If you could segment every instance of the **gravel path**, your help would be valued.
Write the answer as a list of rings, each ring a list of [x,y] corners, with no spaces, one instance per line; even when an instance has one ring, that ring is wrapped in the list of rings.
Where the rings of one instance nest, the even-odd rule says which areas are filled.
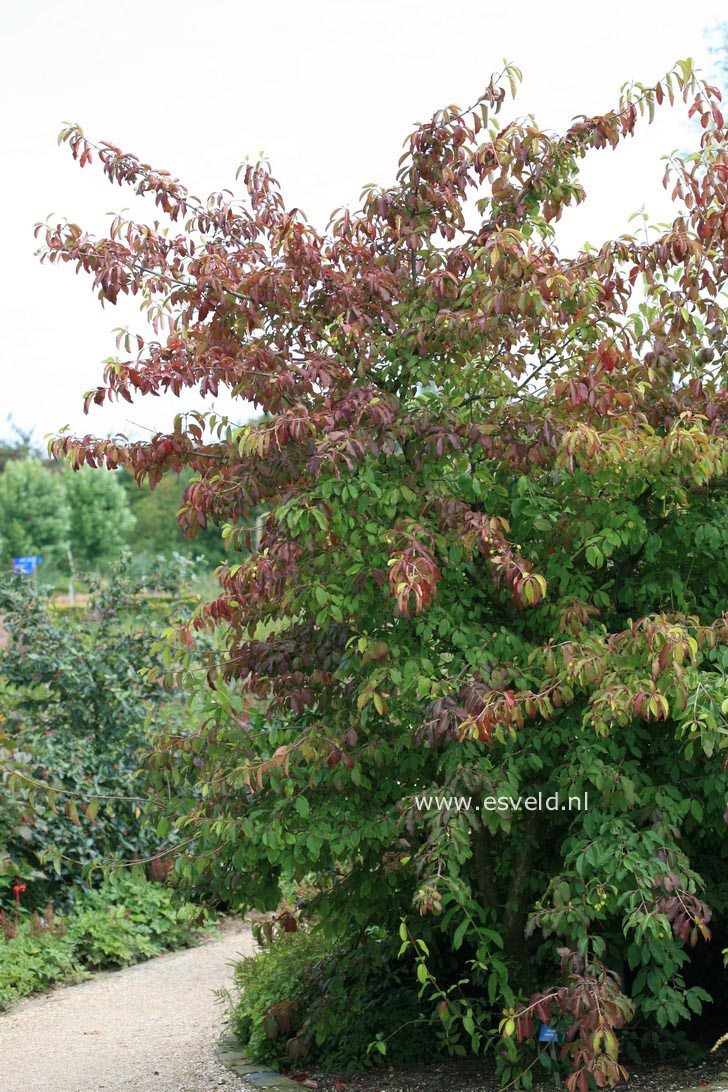
[[[249,926],[227,926],[220,938],[212,939],[195,948],[160,956],[146,963],[117,972],[100,975],[86,983],[57,990],[38,999],[22,1002],[0,1017],[0,1086],[4,1092],[122,1092],[208,1092],[219,1089],[242,1092],[253,1087],[224,1070],[212,1052],[223,1026],[223,1011],[212,992],[230,983],[231,961],[254,950]]]

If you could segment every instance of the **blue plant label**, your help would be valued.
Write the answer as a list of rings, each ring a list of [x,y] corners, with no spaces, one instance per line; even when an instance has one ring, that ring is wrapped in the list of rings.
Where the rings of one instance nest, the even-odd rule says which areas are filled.
[[[37,555],[29,556],[13,558],[12,561],[13,572],[24,575],[32,575],[36,569],[42,562],[42,557]]]
[[[548,1025],[542,1024],[539,1031],[538,1040],[540,1042],[547,1042],[558,1041],[558,1035],[555,1027]]]

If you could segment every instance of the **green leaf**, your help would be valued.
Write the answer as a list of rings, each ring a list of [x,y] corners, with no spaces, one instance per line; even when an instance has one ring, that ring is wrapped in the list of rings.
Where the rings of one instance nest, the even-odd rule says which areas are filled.
[[[304,819],[308,819],[310,812],[310,807],[306,797],[300,796],[296,798],[294,806],[299,815]]]

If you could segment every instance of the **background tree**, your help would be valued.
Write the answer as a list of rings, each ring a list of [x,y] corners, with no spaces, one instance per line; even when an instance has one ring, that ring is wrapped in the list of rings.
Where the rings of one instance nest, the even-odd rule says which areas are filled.
[[[14,459],[26,459],[32,457],[40,457],[40,453],[34,440],[33,431],[27,431],[14,425],[10,418],[8,424],[9,435],[0,440],[0,473],[8,461]]]
[[[69,539],[71,518],[62,476],[56,471],[51,472],[34,458],[8,460],[0,477],[0,534],[4,542],[4,562],[7,567],[14,556],[41,555],[47,560],[56,559],[64,553]]]
[[[87,467],[77,474],[63,475],[70,515],[70,536],[75,564],[82,570],[97,571],[100,563],[120,553],[120,545],[126,542],[135,523],[134,517],[131,513],[125,491],[115,475]]]
[[[44,257],[86,271],[103,302],[140,292],[155,328],[155,340],[127,339],[128,358],[111,363],[87,403],[193,387],[215,396],[221,386],[259,407],[266,419],[237,429],[215,415],[190,414],[147,442],[59,437],[51,451],[74,465],[124,465],[142,482],[191,467],[180,523],[191,533],[219,523],[231,549],[243,546],[253,506],[268,510],[259,551],[222,569],[220,597],[196,614],[196,629],[220,627],[226,654],[211,665],[196,730],[164,737],[153,759],[164,814],[159,826],[195,839],[195,853],[178,868],[206,876],[231,903],[275,907],[283,880],[315,874],[306,909],[351,948],[383,933],[415,967],[423,1012],[448,1050],[480,1050],[500,1034],[502,1083],[531,1080],[538,1020],[562,1026],[570,1092],[621,1079],[617,1032],[633,1017],[643,1038],[700,1010],[706,992],[688,980],[690,945],[709,939],[711,911],[724,929],[726,906],[726,607],[727,331],[723,285],[728,266],[726,130],[717,92],[682,62],[654,87],[627,87],[616,110],[576,121],[562,136],[542,132],[533,121],[494,122],[518,71],[509,66],[470,110],[443,109],[410,136],[394,186],[365,190],[361,211],[339,211],[323,235],[287,206],[264,163],[243,168],[246,203],[223,192],[201,204],[174,178],[70,126],[61,135],[82,167],[97,158],[109,179],[148,194],[178,228],[169,233],[116,217],[108,238],[92,239],[74,223],[46,224]],[[552,228],[564,209],[585,199],[578,168],[588,152],[617,146],[660,106],[678,99],[700,123],[699,147],[685,161],[670,156],[664,178],[677,205],[675,223],[647,239],[625,236],[569,257],[557,252]],[[486,794],[528,797],[540,790],[590,797],[588,811],[476,810]],[[280,1042],[299,1054],[316,1048],[312,1028],[288,1035],[280,1025]],[[426,806],[435,792],[451,806]]]
[[[76,569],[79,573],[107,571],[110,563],[127,545],[132,549],[137,573],[154,569],[158,559],[180,554],[188,558],[201,558],[211,571],[225,559],[225,549],[219,529],[212,526],[200,531],[193,543],[182,531],[176,517],[193,472],[185,470],[178,478],[172,475],[164,479],[154,491],[140,489],[130,474],[123,469],[111,474],[104,468],[86,467],[80,475],[59,473],[58,465],[38,455],[28,437],[22,435],[0,447],[0,483],[4,466],[20,462],[22,468],[13,470],[1,490],[7,499],[0,513],[0,555],[10,559],[12,547],[2,545],[3,528],[13,526],[10,536],[15,549],[34,540],[53,541],[53,547],[44,555],[43,578],[51,582],[68,577],[67,545],[71,547]],[[67,539],[58,540],[59,529],[68,526]],[[26,484],[32,485],[26,502]],[[254,524],[257,513],[253,513],[250,521]],[[50,516],[51,526],[43,523]]]

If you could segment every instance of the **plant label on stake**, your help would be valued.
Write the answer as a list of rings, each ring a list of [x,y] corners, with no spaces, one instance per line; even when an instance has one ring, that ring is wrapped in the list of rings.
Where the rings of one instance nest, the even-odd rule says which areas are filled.
[[[555,1044],[560,1038],[556,1028],[550,1025],[542,1024],[539,1030],[538,1041],[540,1043],[549,1044],[549,1052],[554,1063],[554,1079],[556,1088],[560,1087],[560,1081],[558,1076],[556,1051]]]
[[[12,568],[14,573],[24,575],[33,575],[42,561],[42,557],[36,555],[12,558]]]
[[[548,1043],[558,1041],[559,1037],[556,1029],[554,1026],[542,1024],[539,1031],[538,1041],[541,1043]]]

